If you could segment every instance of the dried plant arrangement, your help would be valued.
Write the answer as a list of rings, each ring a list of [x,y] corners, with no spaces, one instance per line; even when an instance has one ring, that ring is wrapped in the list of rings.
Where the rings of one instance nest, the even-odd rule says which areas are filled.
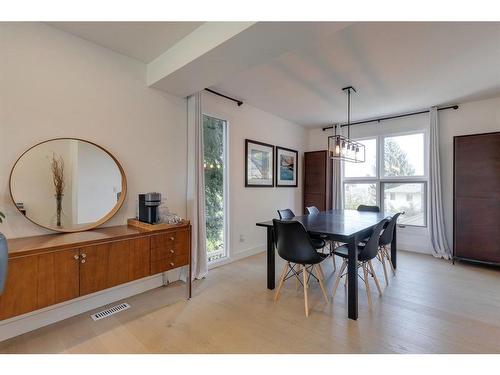
[[[51,162],[51,168],[53,176],[53,180],[55,191],[56,196],[59,195],[63,195],[65,186],[64,179],[64,161],[62,157],[54,153],[53,152]]]
[[[62,206],[62,200],[64,193],[65,184],[64,179],[64,161],[62,157],[63,156],[59,156],[53,152],[51,162],[51,167],[56,200],[56,226],[62,226],[61,220]]]

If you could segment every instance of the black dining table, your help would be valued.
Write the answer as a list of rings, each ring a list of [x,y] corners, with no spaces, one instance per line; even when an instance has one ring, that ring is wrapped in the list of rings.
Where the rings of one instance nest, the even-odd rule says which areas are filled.
[[[292,219],[301,222],[310,234],[325,235],[331,240],[346,243],[349,249],[348,276],[348,318],[355,320],[358,318],[358,259],[358,243],[370,235],[373,227],[384,218],[391,218],[379,212],[368,212],[353,210],[330,210],[314,214],[297,216]],[[273,220],[256,223],[257,226],[267,228],[267,288],[271,290],[275,288],[275,248],[273,230]],[[391,259],[395,269],[397,265],[396,226],[394,230],[393,240],[391,244]]]

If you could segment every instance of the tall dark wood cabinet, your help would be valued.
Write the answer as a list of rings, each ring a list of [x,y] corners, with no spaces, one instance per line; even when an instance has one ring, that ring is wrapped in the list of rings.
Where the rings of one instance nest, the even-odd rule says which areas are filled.
[[[492,133],[458,136],[454,137],[454,258],[500,265],[500,132]]]
[[[331,159],[329,158],[326,150],[320,150],[322,151],[304,152],[304,197],[303,201],[304,205],[304,214],[307,206],[315,206],[321,211],[332,209],[332,176],[333,164]]]

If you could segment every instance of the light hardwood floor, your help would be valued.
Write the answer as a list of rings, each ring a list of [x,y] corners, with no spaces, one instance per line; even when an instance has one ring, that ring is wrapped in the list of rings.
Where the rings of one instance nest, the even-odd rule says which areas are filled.
[[[311,282],[309,297],[311,311],[308,319],[304,314],[302,290],[297,291],[293,279],[287,282],[277,303],[273,302],[274,293],[265,289],[265,257],[264,253],[212,270],[207,279],[195,283],[193,299],[189,301],[183,300],[185,285],[180,282],[126,299],[133,308],[94,323],[89,316],[89,312],[0,343],[0,353],[500,353],[500,270],[461,263],[456,265],[425,255],[400,252],[397,277],[390,276],[390,283],[387,288],[378,261],[376,270],[382,283],[384,295],[380,298],[372,287],[373,310],[368,310],[366,294],[360,281],[360,310],[358,322],[348,320],[346,315],[346,293],[342,282],[333,303],[326,305],[317,282]],[[330,260],[323,264],[330,293],[334,279]]]

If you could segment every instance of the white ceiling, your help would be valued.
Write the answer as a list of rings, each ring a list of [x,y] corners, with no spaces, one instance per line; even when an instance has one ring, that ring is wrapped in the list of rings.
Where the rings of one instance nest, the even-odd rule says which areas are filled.
[[[50,25],[105,47],[143,62],[148,63],[161,54],[202,24],[204,22],[51,22]]]
[[[215,85],[216,89],[241,98],[247,103],[310,128],[346,121],[346,95],[341,91],[342,87],[352,85],[358,90],[353,99],[352,115],[353,120],[398,113],[467,100],[500,95],[500,23],[356,23],[338,31],[332,35],[309,44],[306,48],[294,50]]]
[[[350,24],[330,22],[304,23],[284,22],[250,27],[225,43],[240,44],[248,49],[244,54],[239,48],[225,49],[222,57],[215,48],[194,60],[192,65],[199,66],[190,76],[201,80],[217,76],[211,73],[221,64],[220,59],[239,66],[225,69],[225,75],[217,75],[218,82],[211,87],[254,106],[307,127],[319,127],[346,120],[346,97],[340,88],[351,85],[359,91],[353,97],[352,119],[357,120],[421,109],[436,105],[453,104],[465,101],[500,95],[500,22],[482,23],[459,22],[437,23],[412,22],[402,23],[381,22],[369,23],[359,22]],[[200,22],[64,22],[51,25],[141,61],[149,63],[200,26]],[[307,29],[307,37],[285,38],[289,34],[294,36],[301,27]],[[256,29],[267,30],[268,39],[257,33]],[[187,85],[187,79],[181,78],[180,85]],[[259,59],[251,54],[262,54]]]

